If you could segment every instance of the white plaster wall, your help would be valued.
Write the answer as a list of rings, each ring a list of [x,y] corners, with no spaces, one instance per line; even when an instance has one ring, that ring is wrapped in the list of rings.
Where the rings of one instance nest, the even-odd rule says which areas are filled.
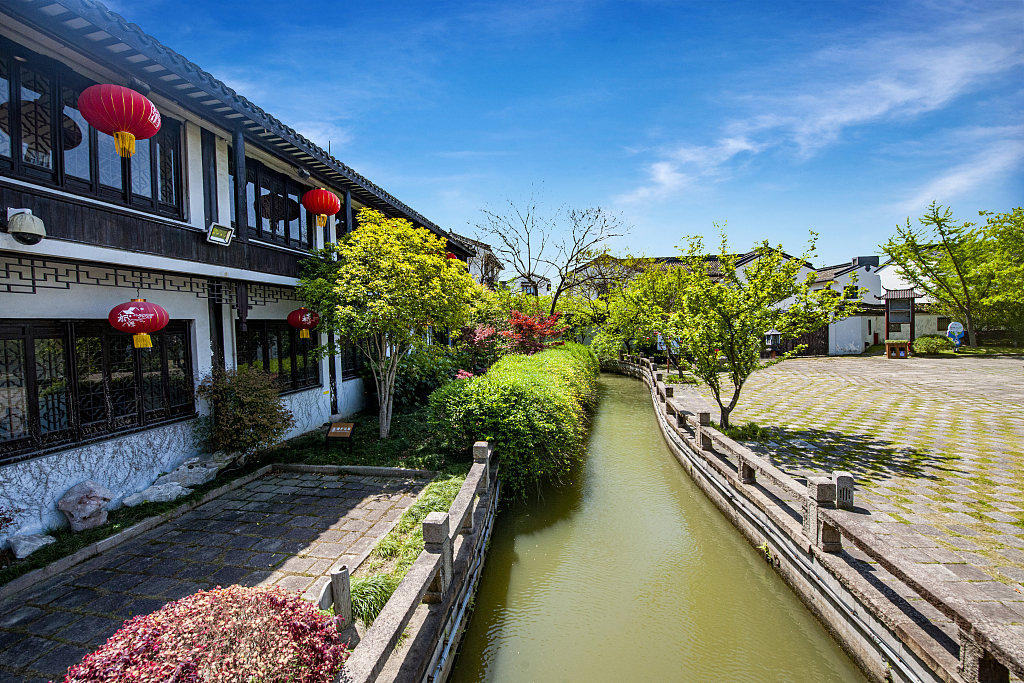
[[[110,489],[116,497],[109,507],[117,507],[123,497],[148,487],[161,473],[170,471],[196,452],[192,444],[193,421],[186,421],[63,451],[23,462],[0,467],[0,499],[5,505],[24,510],[17,515],[14,533],[36,533],[45,529],[66,526],[66,520],[56,507],[57,502],[71,487],[83,481],[91,479]],[[7,539],[0,536],[0,544]]]
[[[867,330],[867,321],[859,316],[853,316],[829,325],[829,355],[853,355],[862,353],[864,349],[864,343]]]

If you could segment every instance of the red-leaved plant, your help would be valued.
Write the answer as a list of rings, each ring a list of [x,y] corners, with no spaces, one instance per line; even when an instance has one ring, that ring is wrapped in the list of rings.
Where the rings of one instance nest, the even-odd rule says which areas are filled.
[[[166,605],[157,612],[139,616],[126,623],[101,647],[68,671],[63,683],[248,683],[255,680],[264,683],[326,683],[331,682],[350,652],[341,641],[333,619],[296,595],[279,588],[255,588],[232,586],[197,593]]]
[[[512,310],[508,325],[513,329],[500,332],[505,341],[507,352],[531,355],[555,344],[552,340],[562,334],[565,328],[556,326],[562,313],[558,312],[550,316],[525,314],[517,310]]]

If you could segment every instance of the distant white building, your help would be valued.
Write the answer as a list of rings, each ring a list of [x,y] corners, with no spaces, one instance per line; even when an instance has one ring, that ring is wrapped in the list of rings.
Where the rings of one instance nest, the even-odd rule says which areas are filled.
[[[544,295],[551,292],[552,286],[551,280],[547,277],[531,273],[527,275],[521,275],[513,279],[506,282],[509,287],[522,293],[537,296]]]
[[[860,301],[861,307],[858,313],[843,320],[830,324],[828,328],[828,355],[854,355],[862,353],[871,345],[883,343],[886,338],[883,328],[885,323],[884,306],[879,298],[882,294],[882,286],[880,277],[879,256],[858,256],[845,263],[816,269],[816,278],[811,287],[813,291],[830,287]]]

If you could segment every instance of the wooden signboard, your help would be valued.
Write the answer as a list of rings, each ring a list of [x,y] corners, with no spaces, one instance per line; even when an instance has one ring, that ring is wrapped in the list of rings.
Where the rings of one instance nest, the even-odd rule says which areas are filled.
[[[326,443],[329,444],[332,442],[347,442],[351,452],[352,444],[352,437],[354,429],[354,423],[331,423],[326,434]]]

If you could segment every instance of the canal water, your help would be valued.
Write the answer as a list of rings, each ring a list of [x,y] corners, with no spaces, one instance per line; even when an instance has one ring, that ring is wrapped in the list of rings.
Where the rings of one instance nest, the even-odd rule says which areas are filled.
[[[863,674],[770,567],[692,483],[664,444],[643,382],[605,374],[600,381],[601,399],[594,419],[587,462],[571,486],[546,490],[542,499],[504,505],[496,523],[473,614],[450,681],[454,683],[624,683],[633,681],[714,683],[865,682]]]

